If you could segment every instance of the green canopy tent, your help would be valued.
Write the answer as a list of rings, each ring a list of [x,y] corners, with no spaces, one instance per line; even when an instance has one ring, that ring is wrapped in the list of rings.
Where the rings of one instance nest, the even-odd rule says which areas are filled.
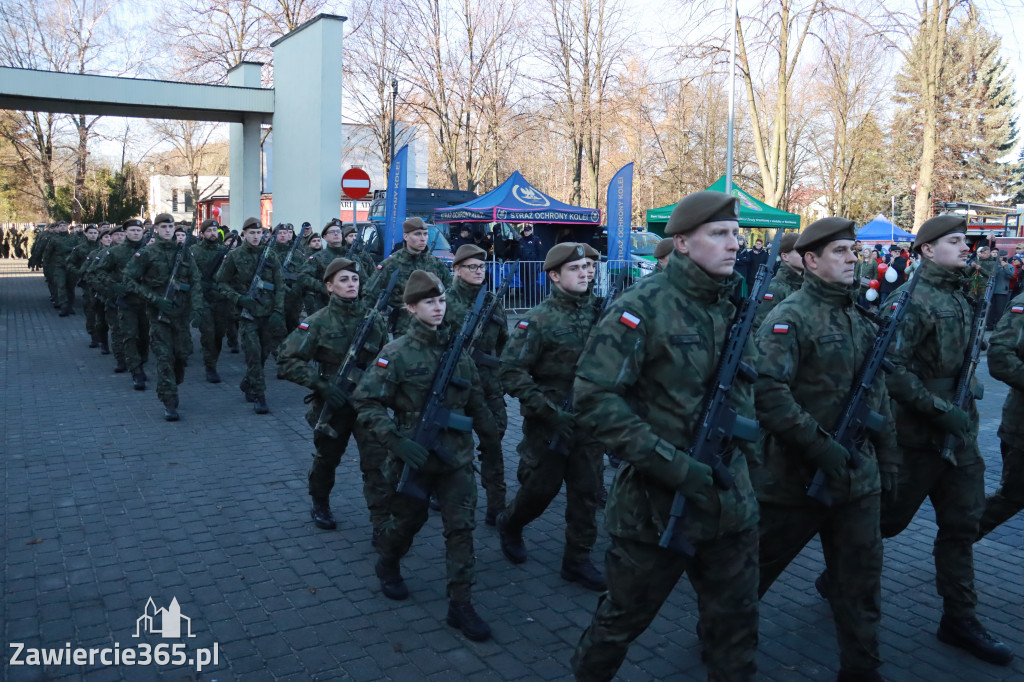
[[[800,229],[800,216],[770,206],[756,199],[743,190],[734,185],[731,192],[740,200],[739,223],[740,228],[767,229]],[[676,203],[661,207],[647,210],[647,219],[648,229],[661,235]],[[724,175],[707,189],[711,191],[725,192],[725,179]]]

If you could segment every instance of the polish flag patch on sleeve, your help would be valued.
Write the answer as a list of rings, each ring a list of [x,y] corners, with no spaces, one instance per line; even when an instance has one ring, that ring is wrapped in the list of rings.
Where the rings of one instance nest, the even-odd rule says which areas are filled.
[[[308,322],[303,321],[299,324],[298,329],[304,331],[308,330],[309,326],[310,326]]]
[[[521,320],[517,323],[516,327],[520,329],[527,329],[529,325],[529,321],[525,320]]]
[[[769,301],[774,299],[774,294],[770,292],[764,293],[763,300],[769,300]]]
[[[140,257],[141,255],[142,254],[138,251],[134,253],[134,257]]]
[[[778,334],[788,334],[789,329],[789,325],[784,323],[773,324],[773,333]]]
[[[634,314],[628,311],[624,311],[619,318],[620,323],[632,329],[636,329],[641,322],[641,318]]]
[[[383,357],[379,357],[376,362],[377,367],[386,368],[389,364],[389,360]]]
[[[1012,313],[1019,314],[1024,314],[1024,306],[1012,306],[1011,311]]]
[[[891,310],[894,311],[897,309],[897,302],[893,302],[891,306]]]

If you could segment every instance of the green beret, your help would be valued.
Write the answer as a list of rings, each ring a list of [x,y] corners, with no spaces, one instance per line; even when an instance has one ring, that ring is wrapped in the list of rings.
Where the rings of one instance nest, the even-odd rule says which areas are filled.
[[[324,282],[329,281],[333,275],[342,270],[347,270],[359,275],[359,264],[346,258],[340,257],[333,260],[326,268],[323,277]]]
[[[545,272],[561,268],[564,264],[586,258],[586,252],[583,245],[575,242],[563,242],[552,247],[547,254],[543,264],[543,269]]]
[[[206,230],[209,227],[214,227],[221,228],[217,220],[213,218],[207,218],[201,225],[201,232]]]
[[[671,254],[674,249],[674,239],[670,237],[660,241],[655,248],[653,253],[654,257],[659,259]]]
[[[800,235],[797,231],[785,232],[781,238],[780,243],[780,253],[787,253],[793,251],[795,248]]]
[[[829,217],[815,221],[802,231],[793,246],[801,256],[817,247],[833,241],[845,239],[856,240],[856,225],[854,221],[839,217]]]
[[[119,226],[115,225],[110,227],[110,234],[112,234],[125,231],[125,227],[123,225]]]
[[[406,234],[416,230],[424,230],[428,227],[421,217],[412,217],[403,222],[402,226],[403,228],[403,233]]]
[[[440,279],[431,273],[426,272],[422,270],[414,270],[408,280],[404,291],[403,298],[404,303],[409,304],[414,304],[424,299],[439,296],[445,293],[445,289]]]
[[[591,246],[592,245],[585,243],[581,243],[584,249],[584,253],[586,258],[594,260],[599,261],[601,256],[600,252]]]
[[[925,221],[919,228],[912,249],[919,253],[923,244],[930,243],[946,235],[959,232],[966,233],[967,229],[967,224],[964,216],[955,214],[943,214]]]
[[[242,227],[243,232],[249,229],[262,229],[262,224],[259,219],[254,217],[250,217],[245,220]]]
[[[143,222],[137,219],[129,219],[122,224],[122,229],[126,229],[133,226],[142,227],[144,226]]]
[[[294,226],[290,223],[284,223],[279,225],[279,229],[285,231],[290,231],[294,232]]]
[[[726,220],[738,221],[738,199],[728,194],[707,190],[694,193],[682,199],[672,211],[665,230],[666,235],[685,234],[694,230],[706,223]]]
[[[325,236],[327,231],[331,228],[336,226],[338,227],[342,227],[341,220],[337,218],[333,218],[325,224],[321,231],[321,235]]]
[[[153,224],[168,223],[175,223],[174,219],[172,215],[168,213],[161,213],[156,216],[153,220]]]
[[[87,224],[84,229],[85,231],[92,230],[97,230],[99,229],[98,225],[94,224]]]
[[[179,225],[175,227],[174,232],[175,234],[179,232],[186,233],[187,235],[188,231],[187,226],[183,225]]]
[[[460,246],[455,255],[453,263],[456,266],[469,259],[474,258],[485,261],[487,257],[487,252],[483,249],[473,244],[465,244]]]
[[[351,225],[347,225],[342,228],[342,237],[346,237],[350,234],[355,233],[355,227]]]

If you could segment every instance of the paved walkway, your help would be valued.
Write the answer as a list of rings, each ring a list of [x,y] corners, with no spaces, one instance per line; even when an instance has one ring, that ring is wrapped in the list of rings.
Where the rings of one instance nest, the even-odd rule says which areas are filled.
[[[3,680],[566,680],[571,652],[594,610],[598,596],[559,579],[564,497],[525,533],[531,557],[522,567],[505,562],[492,527],[478,527],[476,605],[494,630],[494,641],[472,644],[446,625],[445,572],[440,519],[429,519],[403,566],[412,595],[405,603],[390,602],[379,594],[354,448],[343,458],[333,502],[340,529],[320,532],[309,521],[305,478],[312,449],[310,431],[303,418],[302,388],[269,377],[270,416],[255,416],[236,386],[244,374],[242,356],[226,354],[221,361],[222,385],[208,385],[194,365],[181,389],[181,423],[165,424],[155,392],[135,393],[127,375],[113,375],[113,358],[88,349],[82,314],[60,319],[49,304],[41,275],[27,271],[24,261],[1,260],[0,265],[0,462],[2,515],[0,620],[5,647]],[[882,651],[888,680],[1021,680],[1024,666],[1019,657],[1010,668],[991,667],[937,641],[933,633],[940,613],[932,566],[933,514],[927,506],[904,534],[886,543]],[[812,581],[822,563],[816,541],[799,557],[768,594],[761,608],[760,671],[765,680],[834,680],[838,656],[828,606],[815,595]],[[1024,516],[1019,516],[976,547],[980,612],[988,627],[1024,657]],[[633,645],[618,680],[704,680],[695,636],[696,608],[692,590],[684,580],[648,631]],[[196,658],[216,646],[217,662],[196,673],[194,665],[102,665],[98,652],[86,665],[10,665],[17,647],[55,649],[49,656],[80,648],[132,650],[139,656],[161,643],[178,644],[182,659]],[[981,442],[990,464],[989,489],[995,486],[999,472],[996,432],[1004,389],[981,368],[987,384]],[[150,614],[178,603],[194,638],[170,639],[136,630],[151,598]],[[508,480],[515,491],[515,447],[520,424],[515,406],[505,447]],[[597,547],[599,560],[608,542],[603,535]]]

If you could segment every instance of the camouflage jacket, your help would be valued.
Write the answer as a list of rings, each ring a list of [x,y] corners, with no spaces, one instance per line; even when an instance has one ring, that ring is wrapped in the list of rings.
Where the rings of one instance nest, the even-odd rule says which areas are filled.
[[[472,354],[482,377],[486,377],[485,381],[500,381],[500,370],[493,365],[497,362],[508,340],[507,319],[503,305],[499,300],[489,320],[480,320],[477,329],[477,338]],[[473,286],[456,277],[452,286],[446,290],[447,307],[445,321],[451,325],[455,331],[459,331],[467,313],[472,307],[479,292],[480,286]],[[494,292],[488,292],[485,296],[482,313],[490,306],[495,296]],[[480,356],[490,356],[494,362],[484,358]]]
[[[1024,436],[1024,293],[1014,298],[990,337],[987,355],[989,371],[993,377],[1009,385],[1010,389],[1003,406],[1001,423],[998,432],[999,438],[1018,440]]]
[[[93,241],[85,240],[75,245],[65,259],[65,264],[69,273],[76,278],[80,278],[84,267],[88,260],[91,253],[95,251],[100,244],[98,240]]]
[[[925,259],[915,276],[921,278],[914,292],[905,317],[893,340],[888,357],[896,368],[888,375],[887,386],[893,402],[893,418],[898,427],[897,440],[902,448],[936,450],[937,457],[947,434],[934,426],[933,419],[949,409],[968,343],[973,313],[973,303],[962,291],[970,275],[964,270],[949,271]],[[972,398],[967,411],[972,418],[974,437],[956,453],[961,465],[975,461],[980,455],[977,445],[978,412]],[[893,302],[908,284],[904,283],[890,295]],[[882,314],[891,314],[891,306],[885,305]]]
[[[537,306],[530,310],[516,323],[501,356],[501,383],[507,393],[519,399],[523,417],[549,419],[562,404],[573,385],[576,364],[594,325],[595,310],[592,296],[587,294],[573,295],[553,285],[547,298]]]
[[[29,261],[30,265],[41,266],[43,261],[42,256],[50,239],[54,236],[54,233],[47,231],[38,231],[34,230],[30,233],[29,246]]]
[[[754,325],[755,333],[772,309],[802,287],[803,279],[803,274],[782,261],[777,272],[770,283],[767,291],[759,303]]]
[[[413,319],[407,333],[384,347],[377,358],[365,372],[352,398],[360,422],[384,447],[391,449],[404,437],[411,437],[428,398],[438,365],[450,341],[451,329],[445,323],[435,331]],[[445,407],[454,413],[469,416],[474,420],[472,427],[482,441],[497,441],[498,433],[492,415],[486,406],[480,380],[474,365],[464,351],[459,360],[452,383],[448,387]],[[420,470],[426,473],[446,472],[472,463],[474,443],[472,433],[450,430],[443,431],[442,444],[455,458],[454,466],[447,465],[433,453]],[[389,416],[388,409],[393,411],[394,417]]]
[[[606,525],[610,534],[655,545],[666,525],[675,491],[686,475],[692,459],[686,454],[698,425],[707,388],[713,382],[719,354],[737,309],[729,298],[741,276],[735,273],[723,280],[712,279],[687,256],[673,252],[664,272],[645,277],[626,291],[614,302],[595,328],[579,361],[575,390],[576,417],[606,448],[627,462],[614,479],[606,512]],[[692,541],[701,541],[756,527],[758,518],[757,502],[749,477],[747,459],[753,452],[753,444],[732,445],[723,457],[736,481],[730,491],[716,488],[707,510],[692,505],[679,530]],[[733,407],[744,417],[754,418],[753,387],[738,381],[730,396]]]
[[[117,290],[124,287],[123,283],[125,267],[141,247],[141,242],[134,242],[127,239],[120,244],[106,250],[101,259],[93,268],[93,279],[106,294],[108,303],[121,305],[117,301],[132,306],[141,306],[142,302],[136,294],[129,290],[122,296],[117,296]]]
[[[220,291],[215,281],[216,272],[221,268],[229,253],[227,245],[218,240],[213,242],[205,239],[201,239],[191,247],[191,254],[199,273],[201,287],[204,299],[207,305],[222,302],[227,300]]]
[[[360,300],[348,300],[332,295],[327,306],[312,314],[286,337],[279,349],[277,361],[280,375],[287,380],[314,390],[334,377],[344,361],[353,340],[369,311],[367,306]],[[351,393],[366,367],[376,356],[387,341],[386,325],[382,316],[376,315],[364,344],[356,358],[360,368],[351,374],[352,385],[342,387],[347,393]],[[317,393],[313,398],[310,412],[314,422],[323,406],[322,400]]]
[[[303,261],[301,267],[297,262],[295,266],[299,285],[303,291],[313,294],[319,306],[327,305],[329,297],[323,277],[326,268],[334,259],[342,257],[344,253],[343,249],[330,247],[325,244],[321,250],[314,252]],[[360,273],[361,290],[365,290],[369,280],[375,271]]]
[[[402,248],[382,262],[375,276],[366,285],[363,295],[374,301],[381,289],[385,288],[392,274],[396,269],[400,273],[389,302],[394,311],[392,329],[396,336],[403,334],[413,318],[407,313],[402,300],[404,289],[410,275],[416,270],[423,270],[437,276],[447,289],[451,283],[451,274],[445,262],[425,250],[419,254],[414,254],[406,248]]]
[[[288,259],[292,244],[290,243],[279,243],[275,241],[273,249],[282,265],[282,275],[287,291],[289,295],[300,295],[300,286],[298,280],[299,273],[305,267],[305,262],[300,253],[299,247],[296,247],[295,252],[291,256],[287,269],[284,267],[286,259]]]
[[[366,278],[368,284],[370,279],[376,272],[376,264],[370,254],[364,249],[357,254],[352,254],[352,246],[343,246],[344,257],[359,263],[361,275]]]
[[[202,310],[204,305],[200,284],[200,275],[186,245],[179,244],[174,240],[164,240],[158,237],[153,243],[137,252],[125,266],[124,275],[124,285],[152,306],[165,295],[179,251],[185,249],[184,256],[176,274],[173,290],[171,296],[177,307],[173,314],[177,317],[187,315],[192,309]]]
[[[55,233],[47,242],[44,250],[42,254],[42,263],[54,266],[65,267],[67,259],[73,250],[80,244],[84,237],[80,239],[78,235],[67,233]]]
[[[103,246],[98,239],[91,247],[80,267],[78,268],[79,278],[83,285],[91,289],[94,296],[100,296],[99,286],[94,275],[95,266],[108,251],[108,247]]]
[[[244,243],[230,253],[215,277],[220,292],[234,304],[247,293],[256,273],[256,269],[264,251],[264,246],[252,246],[248,243]],[[285,305],[284,299],[285,293],[278,259],[272,248],[267,257],[261,275],[263,283],[261,294],[257,299],[259,304],[250,311],[255,318],[267,317],[273,313],[283,314]]]
[[[758,377],[755,386],[757,415],[764,434],[762,456],[752,473],[760,501],[806,504],[806,491],[818,469],[809,455],[827,444],[861,368],[873,346],[878,330],[876,324],[854,304],[859,288],[827,283],[808,271],[800,289],[773,310],[755,336]],[[885,418],[885,427],[878,433],[867,433],[858,451],[861,466],[849,468],[843,480],[828,479],[829,492],[835,501],[848,501],[880,492],[879,461],[898,467],[900,454],[896,444],[884,376],[882,372],[875,378],[867,405]]]

